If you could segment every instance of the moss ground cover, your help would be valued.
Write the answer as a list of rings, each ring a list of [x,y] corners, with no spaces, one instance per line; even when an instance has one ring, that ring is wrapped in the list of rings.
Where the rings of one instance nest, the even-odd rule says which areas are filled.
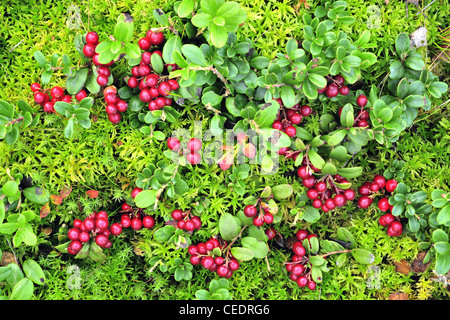
[[[319,240],[338,239],[340,227],[349,231],[360,249],[371,253],[370,264],[362,263],[348,255],[343,266],[330,258],[326,267],[322,268],[316,290],[301,288],[289,278],[286,266],[292,255],[285,242],[276,239],[268,242],[270,250],[263,258],[240,262],[240,267],[226,283],[220,297],[244,300],[264,299],[273,300],[386,300],[394,293],[404,293],[411,300],[449,299],[448,291],[443,283],[435,281],[436,260],[433,256],[427,269],[415,270],[411,266],[420,253],[430,249],[423,244],[429,243],[436,228],[448,233],[448,222],[433,228],[423,227],[419,233],[406,230],[407,218],[402,214],[405,232],[399,237],[390,237],[379,224],[380,210],[374,205],[362,210],[355,203],[320,214],[319,221],[306,220],[298,214],[305,203],[306,189],[297,175],[297,163],[281,157],[278,175],[261,175],[260,165],[251,165],[242,178],[243,188],[239,189],[230,176],[234,169],[223,170],[217,166],[202,165],[179,169],[189,188],[182,196],[168,196],[168,187],[154,210],[149,206],[144,207],[158,219],[153,229],[126,230],[114,239],[103,260],[77,259],[59,248],[67,239],[67,232],[75,219],[84,219],[94,211],[106,210],[113,221],[119,220],[123,201],[133,202],[129,194],[149,165],[166,161],[167,145],[165,139],[178,129],[194,130],[194,121],[200,121],[203,131],[209,128],[213,113],[201,103],[188,103],[179,109],[178,119],[160,127],[163,139],[153,139],[131,125],[132,119],[125,118],[118,124],[111,123],[107,117],[101,93],[93,95],[89,128],[76,127],[70,140],[64,136],[68,120],[55,114],[46,114],[34,103],[29,84],[41,81],[42,70],[32,53],[39,50],[48,60],[55,53],[66,54],[75,65],[81,58],[74,45],[77,35],[96,30],[102,40],[114,34],[118,16],[127,12],[134,20],[133,42],[142,38],[150,28],[160,27],[153,11],[159,8],[171,17],[171,25],[187,34],[186,19],[178,16],[174,8],[179,8],[180,1],[38,1],[35,8],[15,0],[0,6],[0,48],[0,99],[16,106],[21,99],[31,105],[40,116],[36,125],[21,129],[19,138],[12,145],[0,139],[0,187],[19,174],[31,177],[33,184],[56,196],[69,185],[72,192],[58,204],[54,198],[38,203],[25,199],[18,210],[5,211],[3,224],[12,214],[32,212],[36,215],[28,223],[36,239],[35,243],[15,245],[14,233],[0,228],[0,253],[5,257],[12,252],[22,268],[26,259],[35,260],[45,274],[45,285],[35,285],[27,298],[46,300],[75,299],[162,300],[207,298],[202,290],[212,291],[209,284],[219,279],[216,273],[190,264],[184,240],[194,244],[224,233],[221,217],[240,214],[250,196],[258,196],[266,186],[292,186],[292,193],[286,198],[278,199],[277,230],[286,241],[301,228],[315,234]],[[403,166],[396,174],[413,192],[424,191],[428,197],[423,203],[432,204],[433,191],[449,192],[450,176],[448,91],[441,95],[431,96],[431,107],[419,109],[417,117],[392,143],[370,143],[351,156],[350,164],[360,167],[363,174],[351,182],[355,190],[364,182],[393,168],[394,161],[403,161]],[[355,20],[350,24],[340,24],[339,28],[355,43],[366,30],[370,33],[370,45],[363,50],[376,55],[376,62],[368,66],[350,87],[352,91],[363,90],[368,96],[372,85],[386,94],[390,88],[386,77],[396,56],[396,42],[400,33],[410,34],[420,26],[427,27],[428,47],[417,49],[427,68],[438,77],[439,82],[449,83],[449,64],[436,63],[429,48],[438,41],[441,30],[448,28],[449,1],[438,0],[425,10],[426,17],[412,4],[408,4],[408,18],[403,1],[377,1],[347,0],[347,11]],[[272,60],[284,53],[291,37],[304,42],[305,27],[311,24],[303,18],[304,14],[313,14],[326,1],[307,1],[308,7],[296,1],[240,1],[239,5],[247,15],[246,24],[236,29],[236,42],[249,39],[258,55]],[[194,207],[202,222],[202,228],[191,235],[177,233],[168,240],[161,231],[175,209],[189,210]],[[316,135],[323,134],[321,113],[336,113],[340,105],[335,101],[325,103],[302,123],[304,129]],[[116,77],[113,84],[118,88],[125,87],[124,76],[129,75],[130,66],[122,60],[112,66],[111,71]],[[18,293],[13,290],[15,282],[5,277],[0,284],[0,296],[8,298]],[[62,68],[55,68],[48,86],[66,86],[66,77]],[[87,190],[99,191],[98,197],[89,197]],[[43,215],[44,203],[49,205],[50,211]],[[411,268],[402,274],[399,265]],[[172,32],[164,28],[166,40]],[[445,206],[433,207],[435,213]]]

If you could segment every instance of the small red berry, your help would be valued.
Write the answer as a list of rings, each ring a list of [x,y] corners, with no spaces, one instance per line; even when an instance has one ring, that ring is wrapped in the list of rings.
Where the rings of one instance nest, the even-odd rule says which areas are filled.
[[[95,31],[91,31],[86,34],[86,43],[93,45],[97,45],[99,41],[99,37],[98,35]]]
[[[363,107],[367,104],[367,100],[368,101],[366,96],[361,94],[362,95],[358,96],[356,102],[358,106]]]
[[[392,192],[396,189],[398,184],[396,180],[391,179],[386,182],[386,191],[391,192]]]
[[[142,38],[138,40],[138,45],[140,48],[141,49],[145,51],[146,50],[147,50],[151,47],[152,43],[151,43],[149,38],[145,37]]]
[[[257,213],[257,208],[253,205],[247,205],[244,209],[244,215],[248,217],[255,217]]]

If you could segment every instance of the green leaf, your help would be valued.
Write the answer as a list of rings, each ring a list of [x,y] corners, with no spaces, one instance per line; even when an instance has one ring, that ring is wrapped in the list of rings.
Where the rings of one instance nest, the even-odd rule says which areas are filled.
[[[208,64],[202,51],[200,48],[194,45],[190,44],[187,44],[183,45],[181,50],[182,50],[183,55],[190,61],[200,66],[202,66],[206,67]]]
[[[269,251],[269,248],[266,242],[260,241],[253,237],[243,237],[241,241],[242,246],[249,249],[253,252],[253,256],[258,259],[262,259],[266,257]]]
[[[219,105],[222,101],[223,97],[217,94],[213,91],[209,91],[204,94],[203,94],[201,99],[203,104],[206,105],[212,106],[213,107]]]
[[[343,177],[347,179],[350,179],[355,178],[361,175],[362,173],[362,167],[355,167],[351,168],[338,168],[337,173]]]
[[[18,185],[15,181],[8,181],[3,185],[2,189],[3,195],[4,193],[6,197],[13,197],[17,194],[18,190],[19,192]]]
[[[449,237],[447,233],[441,229],[436,229],[432,234],[432,239],[433,243],[442,242],[447,242],[449,241]]]
[[[392,79],[400,79],[404,76],[404,72],[405,70],[401,61],[400,61],[397,60],[393,62],[390,67],[390,73],[389,77]]]
[[[175,232],[176,228],[174,226],[170,225],[167,225],[155,231],[154,236],[155,241],[164,242],[168,240],[172,237]]]
[[[166,14],[160,9],[159,8],[153,10],[153,15],[155,19],[158,23],[164,27],[169,26],[169,24],[170,24]]]
[[[39,285],[44,285],[45,283],[45,277],[44,273],[42,269],[37,262],[31,259],[28,259],[23,263],[22,267],[24,272],[26,276],[36,284]]]
[[[337,130],[331,133],[328,138],[327,140],[327,144],[331,146],[335,146],[342,142],[342,141],[345,137],[347,135],[347,131],[344,129],[340,129],[342,130]],[[345,154],[347,154],[346,150],[345,149]],[[334,151],[333,149],[332,153]]]
[[[35,59],[41,67],[45,67],[48,63],[44,55],[39,51],[35,51],[33,56],[34,56]]]
[[[311,73],[308,75],[308,79],[318,88],[322,88],[326,86],[327,84],[327,80],[323,76],[316,73]]]
[[[395,44],[396,51],[398,55],[402,55],[400,54],[407,52],[410,48],[410,39],[408,35],[404,32],[402,32],[396,37]]]
[[[237,259],[243,261],[247,261],[251,260],[254,256],[254,255],[253,251],[247,248],[241,247],[232,247],[230,250],[232,255]]]
[[[230,214],[226,213],[226,214],[222,215],[219,220],[219,231],[221,236],[224,240],[229,241],[236,237],[239,233],[241,228],[241,221],[236,217]]]
[[[25,278],[21,280],[14,286],[9,298],[11,300],[29,300],[31,299],[33,295],[34,287],[33,283],[30,279],[26,278]]]
[[[440,210],[437,216],[437,222],[442,225],[443,225],[450,221],[450,204],[448,205],[447,205]]]
[[[176,63],[175,59],[174,58],[174,51],[181,51],[182,44],[181,39],[178,35],[174,35],[168,39],[164,45],[162,52],[163,59],[166,64],[171,64]]]
[[[212,24],[210,27],[210,36],[211,42],[214,46],[218,48],[222,48],[227,42],[228,37],[228,33],[226,29],[223,27],[216,24]]]
[[[250,66],[253,68],[260,70],[267,68],[270,62],[269,58],[261,56],[256,56],[250,60]]]
[[[68,139],[72,138],[74,131],[74,121],[72,117],[71,119],[69,119],[67,124],[64,130],[64,134],[67,139]]]
[[[353,126],[354,122],[354,115],[353,106],[349,103],[348,103],[341,109],[340,121],[342,125],[343,126],[349,128]]]
[[[308,152],[308,157],[311,162],[313,166],[319,169],[322,169],[325,164],[325,162],[323,158],[315,151],[311,149],[309,149]]]
[[[272,192],[274,196],[275,199],[280,200],[286,199],[290,197],[293,193],[293,189],[292,185],[288,184],[282,184],[280,185],[279,185],[272,187]]]
[[[285,85],[281,87],[281,98],[286,108],[290,108],[294,106],[296,102],[296,98],[294,90],[291,86],[287,85]]]
[[[194,11],[195,1],[193,0],[182,0],[178,7],[177,12],[179,17],[183,18],[187,17]]]
[[[137,59],[141,57],[141,51],[139,47],[136,43],[125,43],[124,46],[124,51],[127,56],[132,59]]]
[[[145,208],[149,207],[155,203],[157,194],[157,190],[144,190],[140,192],[139,192],[135,198],[134,200],[137,207],[141,208]]]
[[[357,243],[354,237],[346,228],[342,227],[340,227],[337,231],[337,235],[339,240],[346,242],[350,242],[351,244],[349,248],[353,249],[354,248],[356,247]]]
[[[152,54],[151,57],[151,66],[154,71],[159,74],[163,72],[164,66],[161,56],[157,54]]]
[[[425,67],[425,63],[421,57],[419,56],[414,56],[410,55],[412,56],[408,56],[404,62],[406,66],[410,68],[410,69],[417,70],[419,71],[424,69]]]
[[[88,68],[81,68],[77,70],[73,76],[68,78],[66,82],[66,88],[67,92],[71,95],[74,95],[78,93],[84,86],[87,79],[88,74],[89,70]]]
[[[23,190],[23,195],[30,201],[34,203],[40,204],[44,204],[48,202],[50,198],[50,192],[47,190],[40,187],[30,187]]]
[[[375,257],[373,254],[366,250],[358,248],[354,248],[351,252],[352,255],[357,262],[363,264],[370,264],[374,262],[375,258]]]

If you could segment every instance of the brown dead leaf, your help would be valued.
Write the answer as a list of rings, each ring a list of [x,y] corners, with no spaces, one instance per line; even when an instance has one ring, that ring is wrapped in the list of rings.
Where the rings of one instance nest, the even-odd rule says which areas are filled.
[[[72,190],[72,186],[65,186],[67,187],[62,187],[64,188],[60,191],[60,195],[63,199],[67,197],[71,194]]]
[[[97,198],[99,194],[99,191],[93,190],[88,190],[86,193],[87,196],[91,198]]]
[[[51,234],[52,233],[52,229],[51,227],[43,228],[42,226],[41,231],[42,233],[47,236]]]
[[[396,292],[394,293],[393,293],[389,296],[389,300],[409,300],[408,295],[406,293]]]
[[[423,262],[425,257],[427,253],[425,250],[424,252],[420,252],[417,256],[416,259],[413,260],[411,264],[412,270],[416,273],[421,273],[425,272],[428,267],[430,263],[429,262],[425,264]]]
[[[47,203],[41,208],[40,213],[40,218],[43,218],[47,216],[50,212],[50,208],[49,203]]]
[[[397,272],[407,275],[411,271],[411,267],[409,263],[406,260],[402,260],[398,262],[394,262],[395,267]]]
[[[62,203],[63,199],[63,197],[55,195],[50,195],[51,202],[56,205],[60,205]]]
[[[288,249],[292,249],[293,245],[296,241],[297,241],[299,240],[295,237],[290,237],[286,239],[285,239],[284,243],[284,247]]]
[[[15,258],[14,254],[13,254],[9,252],[3,252],[1,262],[0,260],[0,265],[2,266],[6,266],[11,263],[16,263],[17,265],[17,262]]]

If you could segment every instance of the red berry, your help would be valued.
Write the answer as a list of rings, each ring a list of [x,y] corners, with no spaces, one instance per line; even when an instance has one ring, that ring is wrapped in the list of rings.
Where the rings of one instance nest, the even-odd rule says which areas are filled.
[[[68,236],[70,240],[79,240],[79,236],[81,232],[80,229],[76,228],[70,228],[68,232]]]
[[[41,85],[38,83],[32,83],[30,87],[32,91],[33,92],[35,93],[41,90]]]
[[[393,221],[391,225],[389,226],[387,230],[387,234],[392,237],[395,236],[399,236],[402,234],[403,228],[402,223],[398,221]]]
[[[97,218],[96,222],[95,223],[97,228],[99,228],[101,230],[106,230],[104,229],[108,228],[109,224],[108,220],[104,218]]]
[[[178,138],[174,137],[169,137],[167,141],[167,145],[170,150],[175,151],[175,152],[179,150],[181,146],[181,144]]]
[[[301,114],[295,113],[291,115],[289,119],[290,119],[290,120],[293,125],[297,125],[300,124],[303,118],[303,116]]]
[[[315,184],[316,180],[313,176],[309,176],[305,178],[302,181],[302,185],[307,188],[312,188]]]
[[[68,249],[70,248],[71,251],[76,253],[81,250],[82,246],[83,246],[81,242],[77,240],[74,240],[69,243]]]
[[[364,120],[361,120],[357,122],[357,127],[364,128],[368,127],[369,125],[369,123],[368,122]]]
[[[330,210],[331,210],[335,209],[336,205],[334,201],[334,199],[328,198],[330,199],[326,199],[324,205]]]
[[[41,92],[37,92],[34,96],[34,100],[36,104],[43,105],[45,102],[49,101],[49,96],[45,93]]]
[[[292,248],[294,254],[300,257],[302,257],[306,254],[306,250],[303,246],[303,245],[296,245],[298,246],[294,246],[293,249]],[[301,242],[299,243],[301,244]]]
[[[298,230],[296,234],[296,238],[300,241],[302,241],[307,238],[308,234],[309,234],[307,230],[301,229],[299,230]]]
[[[297,131],[295,127],[293,126],[289,126],[285,129],[285,133],[290,137],[292,137],[296,136]]]
[[[164,34],[161,32],[153,32],[149,35],[149,39],[152,45],[157,45],[161,44],[164,40]]]
[[[294,266],[293,264],[292,272],[294,275],[299,276],[303,273],[305,269],[303,265],[301,264],[295,264]]]
[[[315,208],[321,208],[323,205],[322,201],[319,199],[315,199],[314,201],[313,199],[312,206]]]
[[[229,271],[230,271],[228,267],[224,265],[220,265],[217,269],[216,271],[219,276],[222,277],[226,277],[228,275]]]
[[[354,190],[352,189],[346,189],[343,194],[345,197],[347,201],[353,200],[355,198],[356,194]]]
[[[390,206],[388,199],[389,198],[383,198],[378,201],[378,207],[381,211],[385,212],[389,210]]]
[[[265,213],[263,216],[264,223],[269,224],[271,224],[273,222],[274,218],[274,216],[270,213]]]
[[[369,185],[363,184],[365,185],[360,186],[358,190],[359,194],[363,196],[365,196],[369,195],[371,190],[370,191]]]
[[[158,87],[158,91],[159,95],[164,96],[165,96],[169,95],[171,90],[172,90],[171,87],[168,82],[161,82]]]
[[[283,128],[283,124],[279,121],[274,121],[272,125],[272,128],[277,130],[281,130]]]
[[[317,92],[320,94],[326,92],[327,88],[327,86],[325,86],[325,87],[321,89],[317,89]]]
[[[128,104],[127,102],[123,100],[119,100],[116,104],[117,111],[120,112],[125,112],[128,108]]]
[[[83,48],[83,54],[88,58],[93,58],[96,53],[95,52],[95,46],[91,44],[85,44]]]
[[[307,286],[308,282],[308,280],[306,276],[302,275],[298,277],[296,281],[299,287],[303,287]]]
[[[144,51],[149,49],[151,47],[151,43],[149,38],[145,37],[142,38],[138,40],[138,45],[140,48],[140,49],[144,50]]]
[[[386,182],[386,191],[391,192],[392,192],[396,189],[398,184],[396,180],[392,179]]]
[[[301,179],[305,179],[309,177],[311,177],[311,175],[307,167],[306,166],[302,166],[297,169],[297,174]]]
[[[358,96],[356,102],[358,106],[363,107],[367,104],[367,100],[368,101],[366,96],[361,94],[362,95]]]
[[[80,219],[75,219],[73,223],[74,228],[76,228],[80,229],[83,223]]]
[[[142,220],[138,218],[134,218],[132,219],[131,220],[131,225],[130,225],[133,230],[138,230],[142,228]]]
[[[64,95],[64,89],[62,87],[56,86],[52,88],[50,93],[53,99],[59,99],[63,97]]]
[[[121,224],[123,228],[127,228],[131,226],[131,219],[128,217],[125,217],[121,218]]]
[[[317,190],[313,188],[312,188],[308,190],[306,194],[308,198],[313,200],[318,198],[319,194]]]
[[[97,81],[98,85],[102,86],[102,87],[107,85],[109,81],[108,77],[104,75],[98,75],[97,77]]]
[[[199,153],[193,152],[195,153],[189,153],[186,157],[186,159],[190,164],[195,165],[199,164],[201,161],[201,155]]]
[[[200,230],[198,229],[200,229],[202,224],[201,219],[197,216],[193,216],[191,219],[191,220],[194,224],[194,229]]]
[[[177,81],[173,79],[171,79],[167,81],[171,89],[171,90],[175,90],[179,88],[179,85]]]
[[[64,95],[61,101],[67,102],[68,103],[72,103],[72,97],[69,95]]]
[[[95,31],[91,31],[86,34],[86,43],[94,45],[98,44],[99,38],[98,34]]]
[[[158,83],[158,78],[153,74],[149,74],[146,78],[145,80],[148,86],[151,87],[155,87]]]
[[[94,229],[95,227],[95,223],[94,219],[90,218],[88,218],[84,220],[83,224],[86,231],[89,231]]]
[[[131,192],[131,197],[134,199],[142,190],[143,192],[143,189],[138,187],[134,188]]]
[[[52,101],[48,101],[44,103],[43,107],[43,111],[47,113],[53,113],[55,111],[54,108],[54,102]]]
[[[177,221],[183,218],[184,214],[182,210],[176,209],[172,211],[171,216],[173,219]]]
[[[253,220],[253,224],[258,227],[261,227],[264,223],[264,219],[257,216],[258,217],[254,217]]]
[[[316,287],[316,283],[312,280],[309,280],[308,285],[307,285],[310,290],[314,291]]]
[[[232,260],[231,258],[228,264],[228,268],[229,267],[231,271],[235,271],[239,269],[240,264],[239,263],[236,259],[232,258]]]
[[[80,101],[87,97],[87,92],[83,89],[75,95],[76,100],[79,101]]]
[[[117,223],[113,223],[110,228],[110,231],[112,235],[117,235],[121,234],[122,230],[122,228],[121,224]]]
[[[150,229],[151,227],[152,229],[155,224],[155,220],[152,216],[148,216],[148,215],[143,217],[142,222],[144,227]]]
[[[347,86],[342,86],[339,91],[340,94],[343,95],[348,95],[350,90],[349,89]]]
[[[214,263],[214,259],[211,256],[207,256],[203,258],[201,262],[202,266],[206,269],[208,269],[212,267]]]
[[[339,86],[343,86],[345,82],[345,80],[343,76],[341,75],[337,75],[334,79],[337,83]]]
[[[367,196],[362,196],[358,201],[358,207],[363,209],[367,209],[370,205],[371,203],[371,199]]]
[[[118,124],[121,120],[121,116],[120,113],[116,113],[114,114],[109,114],[108,117],[109,121],[114,124]]]
[[[151,63],[151,57],[152,53],[150,52],[146,51],[141,54],[141,62],[147,65],[150,65]],[[146,39],[148,39],[147,37]]]
[[[109,242],[107,241],[109,241],[107,236],[103,234],[99,234],[95,237],[95,241],[98,246],[103,247]]]
[[[189,140],[187,144],[187,147],[190,152],[193,153],[200,150],[202,147],[202,141],[200,139],[196,138],[193,138]]]
[[[275,229],[271,228],[269,228],[265,230],[265,233],[268,238],[268,240],[271,240],[275,238],[276,234]]]
[[[358,112],[357,118],[358,117],[360,118],[358,119],[365,120],[367,121],[370,117],[370,116],[368,111],[364,111],[365,110]]]
[[[90,236],[88,232],[86,231],[81,231],[79,235],[79,241],[83,243],[85,243],[89,241],[90,240]]]
[[[248,205],[244,208],[244,212],[245,216],[250,217],[255,217],[257,213],[257,208],[253,205]]]
[[[336,195],[335,195],[333,199],[334,199],[334,202],[337,207],[341,207],[345,205],[347,201],[344,195],[342,194],[338,194]]]
[[[300,112],[303,117],[307,117],[308,116],[312,113],[312,108],[307,105],[303,105],[301,108]]]
[[[330,98],[337,96],[339,92],[339,89],[337,85],[332,83],[333,84],[328,85],[327,90],[326,88],[325,94]]]

